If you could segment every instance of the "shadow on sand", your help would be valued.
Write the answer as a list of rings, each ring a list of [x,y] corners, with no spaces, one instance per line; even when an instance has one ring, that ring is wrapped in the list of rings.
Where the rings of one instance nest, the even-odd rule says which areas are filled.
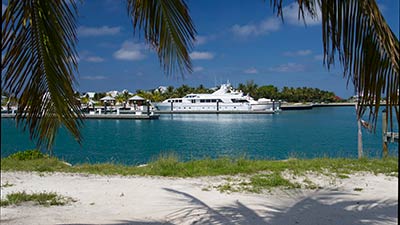
[[[172,189],[164,188],[164,190],[171,193],[177,200],[182,202],[185,207],[175,211],[165,218],[165,222],[157,221],[137,221],[121,220],[114,223],[102,225],[161,225],[184,224],[222,224],[231,225],[235,224],[252,225],[264,224],[277,225],[288,225],[292,224],[315,225],[320,224],[329,225],[350,224],[354,225],[391,224],[397,224],[398,218],[398,202],[394,200],[356,201],[338,201],[339,198],[350,194],[337,191],[318,191],[310,197],[303,198],[292,206],[287,208],[279,208],[275,206],[267,205],[257,205],[257,212],[238,201],[230,205],[226,205],[219,207],[211,207],[201,200],[187,193]],[[268,196],[260,196],[261,199]],[[76,225],[85,225],[83,224],[73,224]]]

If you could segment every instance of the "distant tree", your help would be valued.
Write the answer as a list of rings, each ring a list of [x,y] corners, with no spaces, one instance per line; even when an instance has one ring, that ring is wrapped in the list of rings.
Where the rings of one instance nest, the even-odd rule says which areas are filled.
[[[259,98],[277,99],[279,95],[279,89],[276,87],[272,85],[267,85],[269,86],[262,86],[257,89],[257,92],[256,97]]]

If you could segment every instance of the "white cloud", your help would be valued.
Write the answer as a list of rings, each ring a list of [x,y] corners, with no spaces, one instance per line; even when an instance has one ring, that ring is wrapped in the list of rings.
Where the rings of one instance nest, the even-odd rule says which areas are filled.
[[[300,26],[304,26],[304,22],[305,22],[307,26],[310,26],[317,25],[321,24],[321,11],[319,7],[317,7],[316,16],[312,17],[310,13],[305,9],[304,12],[304,21],[303,19],[301,15],[300,16],[300,21],[299,18],[299,7],[298,3],[292,3],[287,6],[283,8],[283,16],[285,23],[292,25]]]
[[[103,76],[82,76],[81,79],[86,80],[104,80],[108,78],[104,76]]]
[[[273,72],[279,72],[283,73],[290,72],[302,72],[306,70],[306,67],[304,65],[295,63],[285,63],[287,64],[282,64],[275,67],[270,68],[269,70]]]
[[[252,23],[241,25],[236,24],[232,26],[231,30],[235,36],[245,38],[245,37],[254,36],[265,35],[275,31],[279,30],[281,26],[281,19],[276,17],[269,17],[258,23]],[[317,25],[321,23],[321,11],[319,7],[317,11],[315,17],[313,17],[309,14],[307,10],[304,11],[304,15],[305,17],[303,21],[302,16],[300,21],[298,17],[299,8],[298,3],[293,3],[283,8],[283,16],[285,23],[292,25],[299,26],[303,26],[305,22],[309,26]]]
[[[121,29],[121,27],[120,26],[114,27],[105,26],[99,27],[92,27],[80,26],[77,30],[77,31],[79,35],[84,37],[95,36],[112,36],[117,34],[120,33]]]
[[[214,54],[209,52],[203,52],[195,51],[189,54],[189,56],[190,56],[192,60],[209,60],[214,58]]]
[[[92,62],[96,63],[105,61],[104,58],[96,56],[91,56],[86,58],[83,60],[90,62]]]
[[[319,54],[314,56],[314,60],[321,61],[324,59],[324,55],[323,54]]]
[[[271,17],[264,20],[257,24],[251,24],[241,25],[235,24],[231,29],[234,35],[240,37],[257,36],[270,33],[271,32],[279,30],[281,23],[279,19]]]
[[[250,68],[249,68],[243,71],[244,73],[249,74],[258,74],[258,70],[256,68],[252,67]]]
[[[297,56],[306,56],[312,54],[312,51],[308,49],[305,50],[291,51],[284,52],[283,55],[286,56],[294,57]]]
[[[193,67],[193,72],[199,72],[204,70],[204,68],[200,66],[196,66],[198,67]]]
[[[196,38],[196,40],[194,44],[196,45],[200,45],[205,44],[208,40],[209,39],[205,36],[201,36],[199,34]]]
[[[135,61],[144,59],[147,56],[143,53],[144,45],[127,41],[125,41],[122,45],[122,47],[113,54],[114,58],[121,60]]]

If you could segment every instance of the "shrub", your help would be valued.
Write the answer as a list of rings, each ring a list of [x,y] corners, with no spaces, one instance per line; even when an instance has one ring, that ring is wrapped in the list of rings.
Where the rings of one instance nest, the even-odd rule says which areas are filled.
[[[33,150],[20,151],[10,155],[7,158],[18,160],[22,160],[21,161],[25,160],[29,160],[40,159],[48,158],[50,157],[46,154],[44,154],[40,151],[36,149],[31,149]]]

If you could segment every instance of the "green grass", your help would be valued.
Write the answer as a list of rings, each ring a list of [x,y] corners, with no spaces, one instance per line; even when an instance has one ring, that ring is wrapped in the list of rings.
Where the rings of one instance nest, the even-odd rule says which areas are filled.
[[[154,159],[145,166],[130,166],[110,163],[69,165],[56,158],[38,154],[33,152],[27,153],[18,153],[1,159],[1,171],[34,171],[44,174],[44,172],[56,172],[81,173],[103,175],[126,175],[182,177],[218,176],[222,175],[227,176],[222,184],[213,187],[222,192],[244,191],[259,192],[277,187],[284,188],[299,188],[301,184],[291,182],[282,176],[284,172],[294,177],[305,175],[310,172],[325,175],[333,178],[346,179],[350,178],[350,173],[363,172],[368,172],[376,174],[380,173],[392,176],[398,176],[398,158],[392,157],[381,159],[373,159],[325,158],[303,159],[291,158],[287,160],[251,160],[244,157],[238,158],[229,158],[225,157],[214,159],[207,158],[199,160],[194,160],[186,162],[182,162],[176,154],[164,154]],[[306,178],[302,181],[304,188],[315,189],[321,188]],[[239,178],[230,176],[240,175]]]
[[[145,166],[141,167],[107,163],[95,164],[80,164],[71,166],[66,164],[59,159],[47,156],[39,158],[29,159],[21,159],[14,157],[1,158],[1,170],[6,171],[26,171],[49,172],[64,172],[83,173],[105,175],[146,175],[176,177],[188,177],[211,176],[226,175],[249,174],[255,174],[265,171],[273,173],[282,172],[287,170],[296,175],[301,175],[310,172],[314,172],[332,176],[339,176],[339,178],[347,178],[349,174],[357,172],[370,172],[376,174],[380,173],[393,176],[398,176],[398,158],[392,157],[384,159],[370,159],[364,158],[360,160],[356,159],[340,158],[291,159],[282,161],[278,160],[251,160],[243,157],[234,159],[225,157],[214,159],[209,158],[184,162],[180,161],[178,157],[174,154],[166,154],[159,157],[150,162]]]
[[[249,185],[251,185],[250,191],[259,193],[260,192],[265,189],[271,190],[270,189],[272,188],[277,187],[282,187],[287,189],[300,188],[300,185],[296,183],[293,183],[286,179],[282,177],[280,173],[276,172],[275,172],[271,174],[262,174],[251,177]]]
[[[5,207],[5,206],[14,205],[18,205],[24,202],[33,202],[40,205],[47,206],[60,205],[64,205],[70,202],[76,201],[69,197],[66,197],[58,195],[57,194],[52,192],[48,193],[44,192],[40,193],[27,194],[26,192],[16,192],[18,193],[14,193],[7,195],[5,199],[0,200],[0,206]]]

